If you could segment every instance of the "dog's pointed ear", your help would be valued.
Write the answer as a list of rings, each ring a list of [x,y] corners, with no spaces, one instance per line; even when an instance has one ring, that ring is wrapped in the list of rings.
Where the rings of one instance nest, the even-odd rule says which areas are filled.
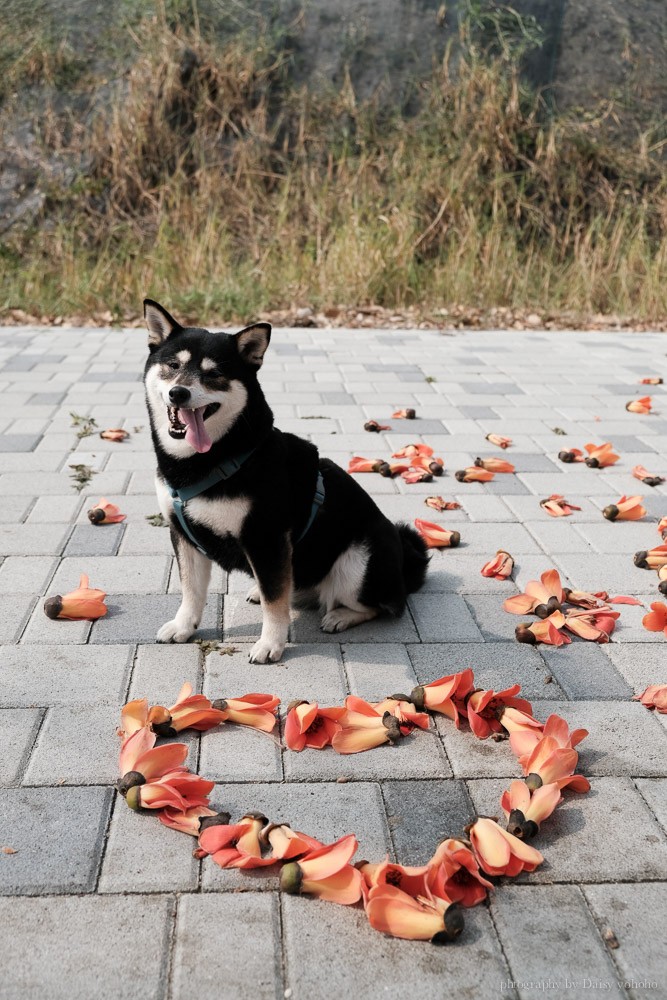
[[[179,332],[183,329],[177,321],[158,303],[150,299],[144,299],[144,315],[149,334],[148,340],[149,350],[154,350],[163,344],[168,337]]]
[[[254,324],[240,331],[236,336],[237,347],[242,359],[258,370],[262,365],[264,355],[269,345],[271,334],[271,325],[263,322]]]

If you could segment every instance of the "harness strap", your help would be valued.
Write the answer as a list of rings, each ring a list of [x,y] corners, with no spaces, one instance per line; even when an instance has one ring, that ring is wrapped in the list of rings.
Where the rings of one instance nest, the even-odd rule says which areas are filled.
[[[315,494],[313,500],[310,515],[307,523],[301,534],[297,540],[297,544],[301,541],[311,528],[317,513],[324,501],[325,497],[325,492],[322,474],[318,472]]]

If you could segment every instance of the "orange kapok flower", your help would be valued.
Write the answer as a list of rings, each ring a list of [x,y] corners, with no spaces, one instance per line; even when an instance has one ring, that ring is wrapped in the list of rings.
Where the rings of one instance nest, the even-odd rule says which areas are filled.
[[[430,496],[424,499],[425,504],[433,509],[441,512],[443,511],[460,509],[461,505],[455,501],[446,501],[440,496]]]
[[[428,881],[433,894],[459,904],[465,907],[472,907],[483,901],[486,896],[486,890],[494,887],[481,874],[478,863],[470,847],[462,841],[454,838],[448,838],[439,845],[429,865],[431,869],[437,865],[436,878]]]
[[[426,444],[414,443],[405,446],[397,452],[392,454],[392,458],[413,458],[424,457],[428,458],[432,456],[435,450]]]
[[[585,449],[588,453],[589,457],[585,459],[586,465],[591,468],[603,468],[614,464],[618,461],[619,456],[613,452],[611,443],[607,442],[597,446],[591,443],[584,445]]]
[[[503,550],[498,550],[496,556],[485,564],[481,570],[481,574],[485,577],[499,579],[506,579],[510,577],[514,568],[514,559],[509,553]]]
[[[667,516],[663,516],[659,521],[657,527],[658,532],[662,535],[663,539],[667,540],[665,537],[667,534]]]
[[[322,749],[330,744],[335,733],[339,731],[341,727],[339,721],[347,709],[341,707],[320,708],[317,703],[311,703],[304,701],[296,701],[289,704],[285,724],[285,743],[290,750],[300,751],[307,747],[313,749]]]
[[[227,812],[219,813],[205,806],[196,806],[183,811],[178,811],[172,808],[166,808],[158,811],[158,818],[163,825],[182,833],[197,837],[209,826],[229,824],[230,816]]]
[[[639,380],[639,384],[650,385],[659,385],[663,384],[663,378],[658,376],[651,376],[649,377],[645,377]]]
[[[515,467],[512,463],[498,458],[488,458],[484,459],[477,457],[474,462],[474,466],[495,473],[515,473]]]
[[[382,884],[374,887],[369,891],[366,912],[370,924],[374,929],[395,937],[411,940],[425,940],[435,944],[443,944],[459,937],[464,927],[463,915],[457,905],[447,900],[422,896],[414,898],[391,884]]]
[[[399,718],[390,710],[379,711],[372,705],[362,699],[351,696],[346,699],[346,710],[340,721],[340,730],[333,735],[331,744],[336,752],[343,754],[362,752],[387,743],[394,743],[404,735]]]
[[[549,716],[541,732],[537,729],[525,727],[510,733],[510,746],[522,767],[527,763],[532,753],[543,738],[548,737],[553,741],[554,748],[573,749],[588,735],[588,731],[584,729],[578,729],[570,731],[567,723],[563,718],[554,713]]]
[[[551,569],[541,574],[540,581],[529,581],[524,593],[505,599],[503,606],[504,610],[510,613],[519,614],[534,613],[540,618],[546,618],[560,609],[563,599],[563,591],[560,577],[556,569]]]
[[[667,639],[667,605],[662,602],[653,602],[650,606],[652,611],[643,617],[642,622],[645,629],[652,632],[658,632],[662,631]]]
[[[224,713],[212,707],[210,700],[205,696],[200,694],[192,695],[192,685],[186,682],[182,687],[174,704],[169,708],[158,705],[149,708],[147,699],[139,699],[126,703],[121,712],[121,728],[126,735],[130,735],[143,726],[149,726],[158,736],[171,737],[188,728],[205,731],[218,725],[225,721]]]
[[[199,850],[195,852],[195,856],[200,858],[210,854],[214,862],[223,868],[250,869],[274,864],[278,859],[272,855],[263,856],[262,850],[263,844],[260,836],[269,821],[262,813],[249,812],[236,824],[207,826],[199,836]]]
[[[587,792],[591,787],[585,776],[573,774],[578,761],[578,752],[570,747],[562,747],[553,736],[543,735],[530,754],[519,756],[519,762],[526,777],[526,782],[531,792],[545,784],[557,783],[559,788],[567,786],[578,792]],[[509,741],[518,744],[527,734],[515,734]]]
[[[652,396],[645,396],[628,402],[625,407],[627,411],[643,415],[650,414],[652,409]]]
[[[541,738],[543,730],[543,725],[531,715],[513,707],[508,706],[501,709],[498,713],[498,718],[503,728],[509,734],[521,732],[528,732],[532,734],[537,734],[536,738]]]
[[[80,578],[79,586],[76,590],[62,596],[58,595],[47,599],[44,603],[44,611],[47,616],[52,619],[83,620],[93,620],[105,616],[108,610],[104,602],[106,595],[105,591],[89,588],[89,577],[83,573]]]
[[[636,465],[632,470],[632,475],[648,486],[655,487],[660,485],[665,482],[665,477],[654,475],[648,472],[646,468],[641,465]]]
[[[559,460],[567,464],[578,462],[583,462],[584,460],[583,452],[579,449],[574,448],[567,450],[563,450],[558,453]]]
[[[550,816],[562,799],[561,791],[557,784],[549,784],[543,785],[531,794],[530,790],[524,781],[516,780],[510,784],[510,789],[503,792],[500,803],[507,820],[507,831],[522,840],[529,840],[537,833],[542,822]]]
[[[427,469],[415,467],[411,467],[401,473],[401,477],[406,483],[413,484],[423,482],[431,482],[433,478],[433,474],[429,471]]]
[[[569,516],[574,511],[579,511],[583,508],[574,505],[565,499],[563,495],[552,494],[551,496],[540,501],[540,505],[547,513],[553,517]]]
[[[451,531],[437,524],[417,518],[413,521],[416,529],[428,548],[436,548],[457,547],[460,542],[460,533],[457,531]]]
[[[444,715],[454,721],[456,726],[460,729],[460,718],[466,716],[467,712],[465,700],[473,688],[474,678],[472,669],[468,668],[460,672],[442,677],[432,682],[415,687],[407,698],[419,711],[426,710]]]
[[[417,711],[409,696],[395,694],[378,703],[371,703],[371,707],[381,716],[387,711],[398,720],[402,735],[408,735],[416,728],[427,730],[430,724],[429,715],[421,711]],[[365,711],[368,703],[355,696],[348,696],[345,703],[348,710],[358,710]]]
[[[347,471],[350,473],[365,473],[378,472],[380,467],[384,461],[380,459],[369,459],[359,456],[353,456],[350,460]]]
[[[125,440],[130,436],[128,431],[118,428],[114,428],[101,431],[100,434],[100,438],[117,442],[121,442]]]
[[[658,586],[658,590],[663,594],[667,595],[667,566],[662,566],[658,571],[658,575],[660,582]]]
[[[634,564],[639,568],[658,570],[667,565],[667,543],[666,543],[648,550],[637,551],[634,556]]]
[[[610,636],[614,629],[620,613],[604,605],[602,608],[573,610],[568,609],[565,614],[564,627],[581,638],[602,644],[610,642]]]
[[[486,440],[493,444],[494,444],[503,449],[509,448],[512,444],[512,439],[510,438],[501,436],[496,434],[491,433],[486,435]]]
[[[346,905],[352,905],[362,897],[363,876],[360,871],[349,863],[358,846],[355,836],[350,834],[341,838],[334,843],[317,849],[308,853],[298,861],[290,862],[282,867],[280,879],[280,888],[287,893],[311,895],[317,898]]]
[[[249,693],[240,698],[232,699],[217,699],[211,703],[213,709],[219,710],[223,715],[223,721],[229,721],[261,730],[265,732],[271,732],[275,726],[277,720],[275,712],[280,703],[280,698],[274,695],[259,693]]]
[[[643,518],[647,513],[646,509],[641,502],[643,497],[639,496],[628,497],[624,495],[614,504],[610,504],[603,509],[603,516],[610,521],[625,520],[637,520]]]
[[[119,507],[111,503],[105,498],[101,498],[87,513],[88,519],[94,524],[119,523],[126,519],[126,515],[121,512]]]
[[[503,875],[514,877],[524,871],[532,872],[543,860],[543,856],[537,851],[512,834],[502,829],[494,820],[484,817],[478,817],[468,830],[473,851],[482,869],[488,874],[496,876]]]
[[[379,433],[379,432],[391,430],[391,425],[380,425],[377,421],[373,420],[368,420],[364,425],[364,430],[371,432]]]
[[[635,695],[632,700],[638,700],[646,707],[650,709],[655,708],[659,714],[667,714],[667,685],[650,685],[639,695]]]
[[[272,858],[282,860],[290,860],[313,851],[318,850],[324,846],[321,842],[306,834],[292,830],[288,824],[277,824],[271,823],[264,827],[260,835],[260,842],[269,844],[272,849]]]
[[[442,476],[444,467],[444,461],[441,457],[435,456],[428,457],[424,456],[420,456],[410,459],[410,468],[422,470],[429,472],[435,476]]]
[[[476,690],[467,698],[466,707],[468,721],[473,734],[479,739],[486,739],[494,733],[501,734],[503,730],[499,718],[506,707],[512,707],[532,716],[532,707],[527,700],[515,697],[520,690],[520,685],[516,684],[498,693],[491,690]]]
[[[465,469],[456,471],[455,478],[460,482],[487,482],[493,480],[495,475],[494,472],[475,466],[470,466]]]
[[[182,767],[188,751],[184,744],[176,743],[155,747],[156,735],[142,727],[123,742],[120,754],[120,769],[121,777],[117,785],[118,790],[126,799],[128,806],[134,810],[172,808],[183,813],[194,806],[208,806],[208,795],[215,785]]]
[[[571,642],[570,638],[563,634],[560,630],[564,624],[565,619],[561,612],[557,611],[545,618],[532,623],[523,623],[516,626],[515,637],[518,642],[534,645],[539,643],[551,645],[558,647]]]
[[[395,411],[392,415],[392,419],[416,419],[416,413],[415,409],[411,408],[406,408]]]
[[[208,806],[208,796],[215,786],[213,782],[203,778],[182,767],[178,767],[156,780],[132,785],[127,791],[125,796],[127,804],[132,810],[172,808],[184,812],[195,806]]]

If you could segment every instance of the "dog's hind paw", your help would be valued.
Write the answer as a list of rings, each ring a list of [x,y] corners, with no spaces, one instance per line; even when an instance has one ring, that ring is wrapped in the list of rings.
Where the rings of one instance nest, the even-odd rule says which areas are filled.
[[[246,602],[254,604],[259,604],[261,600],[259,587],[257,585],[253,585],[249,590],[246,595]]]
[[[188,641],[194,633],[194,628],[186,629],[175,619],[166,623],[158,630],[156,638],[158,643],[184,643]]]
[[[250,653],[249,659],[251,663],[259,663],[261,664],[269,662],[274,663],[280,660],[284,649],[285,643],[273,643],[260,638],[253,647]]]
[[[324,615],[321,622],[321,630],[327,633],[337,633],[364,622],[371,620],[377,616],[377,611],[373,609],[368,609],[364,611],[355,611],[342,606],[336,608]]]

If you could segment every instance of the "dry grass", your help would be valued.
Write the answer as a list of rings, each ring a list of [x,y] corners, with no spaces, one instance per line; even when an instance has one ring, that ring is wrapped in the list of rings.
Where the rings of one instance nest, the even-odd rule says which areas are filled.
[[[511,59],[480,55],[466,37],[454,73],[447,58],[421,86],[421,110],[410,120],[357,101],[349,83],[337,94],[314,96],[290,86],[287,61],[266,47],[235,42],[220,51],[192,30],[174,32],[164,21],[137,35],[138,56],[108,115],[83,140],[93,166],[72,188],[52,193],[48,211],[53,224],[6,247],[0,306],[50,313],[84,313],[107,309],[119,315],[148,295],[163,300],[183,315],[245,320],[261,310],[309,303],[322,308],[340,303],[441,306],[456,304],[615,313],[649,320],[667,315],[667,169],[647,135],[630,150],[606,145],[601,121],[549,120],[539,99],[523,90]]]

